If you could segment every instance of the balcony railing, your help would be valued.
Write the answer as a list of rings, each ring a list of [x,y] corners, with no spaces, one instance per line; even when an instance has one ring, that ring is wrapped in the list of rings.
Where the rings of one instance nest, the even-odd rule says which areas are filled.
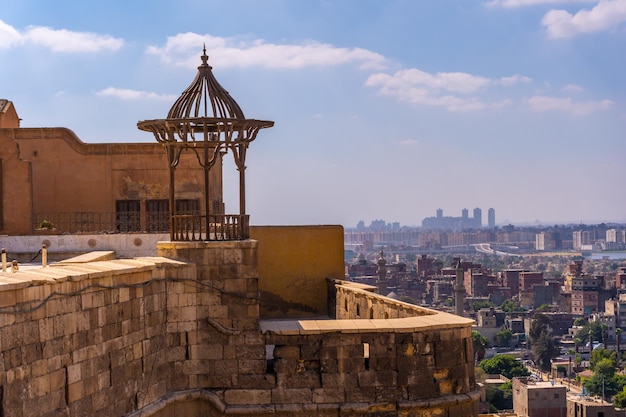
[[[207,215],[199,214],[182,214],[173,216],[173,226],[172,239],[175,241],[201,241],[206,240],[210,241],[221,240],[241,240],[249,238],[249,215]]]
[[[170,218],[168,213],[147,213],[143,216],[138,212],[101,213],[97,212],[77,212],[73,213],[34,213],[32,227],[34,231],[48,231],[52,233],[166,233],[170,232]],[[173,228],[171,236],[174,241],[186,241],[243,240],[249,238],[249,215],[229,215],[225,214],[207,215],[195,212],[191,213],[177,214],[172,218]]]

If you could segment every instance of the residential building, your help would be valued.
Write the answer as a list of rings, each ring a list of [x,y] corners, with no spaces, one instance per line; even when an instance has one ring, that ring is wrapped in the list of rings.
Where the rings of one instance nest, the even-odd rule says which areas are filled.
[[[518,417],[565,417],[566,413],[566,386],[554,383],[554,382],[535,381],[529,378],[514,378],[512,387],[513,395],[513,409]]]
[[[614,405],[601,399],[596,399],[586,396],[576,396],[572,395],[567,397],[567,417],[626,417],[626,410],[616,409]]]

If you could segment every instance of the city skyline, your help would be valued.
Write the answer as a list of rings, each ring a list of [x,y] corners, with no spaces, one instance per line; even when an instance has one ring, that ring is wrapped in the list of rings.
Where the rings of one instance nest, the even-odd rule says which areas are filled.
[[[164,117],[174,101],[194,78],[204,43],[217,80],[237,100],[247,117],[276,121],[275,127],[261,133],[249,150],[247,164],[247,207],[253,224],[340,224],[351,228],[360,220],[383,218],[413,227],[440,208],[448,214],[474,207],[486,208],[496,209],[496,224],[626,223],[623,158],[626,153],[626,58],[622,52],[626,39],[626,0],[534,0],[338,2],[175,1],[83,4],[26,0],[0,9],[1,98],[12,100],[24,127],[68,127],[87,143],[152,142],[155,138],[137,129],[137,121]],[[225,196],[228,207],[236,207],[236,170],[225,168]]]

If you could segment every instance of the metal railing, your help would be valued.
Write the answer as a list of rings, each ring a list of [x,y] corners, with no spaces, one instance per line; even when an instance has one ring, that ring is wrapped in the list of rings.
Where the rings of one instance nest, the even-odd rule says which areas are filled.
[[[170,231],[170,217],[168,213],[147,213],[142,217],[139,212],[121,212],[115,213],[93,212],[76,212],[72,213],[34,213],[32,225],[33,231],[59,234],[102,233],[166,233]],[[177,214],[172,217],[173,230],[171,236],[174,241],[186,241],[243,240],[249,238],[249,215],[231,215],[225,214],[207,215],[197,212]]]
[[[202,241],[204,240],[213,241],[244,240],[249,238],[249,215],[229,215],[225,214],[215,215],[205,215],[199,213],[195,214],[179,214],[172,216],[173,230],[171,234],[174,241]]]

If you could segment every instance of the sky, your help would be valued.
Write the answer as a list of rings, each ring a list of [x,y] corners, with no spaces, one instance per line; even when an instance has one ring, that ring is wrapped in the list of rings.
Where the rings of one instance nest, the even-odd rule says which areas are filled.
[[[5,2],[0,9],[0,98],[12,100],[24,127],[68,127],[85,143],[152,142],[155,137],[137,129],[137,121],[164,118],[175,100],[195,77],[204,44],[216,79],[238,103],[248,118],[276,121],[274,127],[261,131],[247,152],[246,206],[253,225],[341,224],[350,227],[380,219],[414,227],[441,208],[446,216],[460,216],[462,208],[482,208],[484,224],[488,207],[496,209],[496,224],[626,222],[626,0],[134,0],[130,1],[22,0]],[[226,212],[237,213],[238,176],[229,155],[224,166]]]

